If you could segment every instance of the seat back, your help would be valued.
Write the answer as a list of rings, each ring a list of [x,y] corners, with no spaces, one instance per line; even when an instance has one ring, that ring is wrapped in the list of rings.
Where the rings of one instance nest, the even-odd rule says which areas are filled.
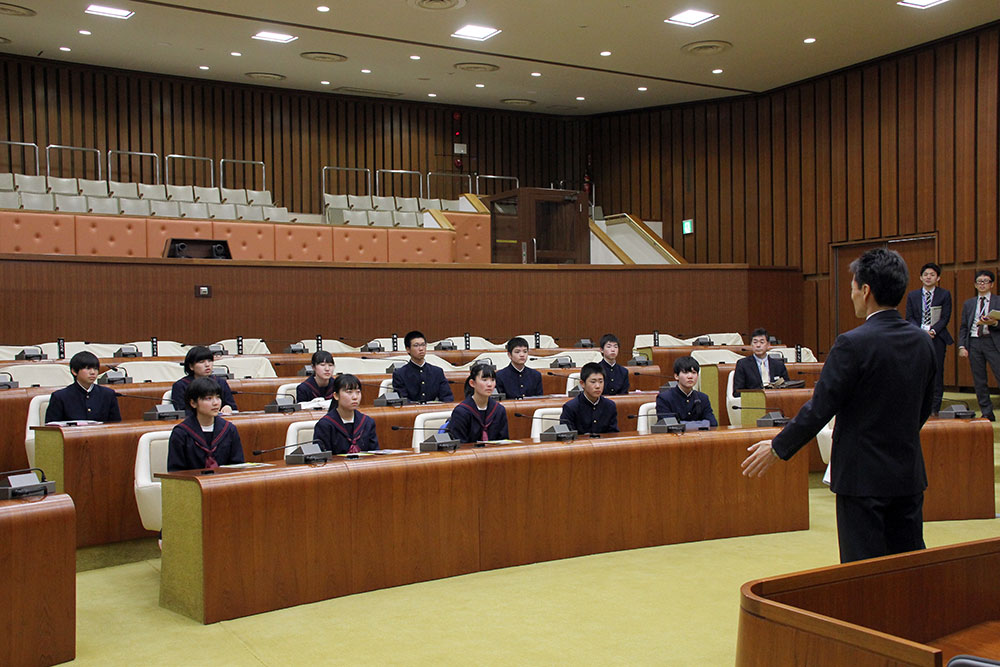
[[[441,199],[434,199],[418,198],[418,207],[420,211],[432,210],[441,210]]]
[[[253,190],[246,190],[246,196],[248,204],[258,206],[273,206],[273,199],[270,191],[266,190],[259,191]]]
[[[48,188],[45,176],[39,175],[35,176],[22,174],[14,174],[14,180],[15,190],[25,193],[38,193],[40,194],[48,192]]]
[[[394,226],[416,228],[420,226],[421,222],[418,212],[408,211],[397,211],[392,213]]]
[[[33,397],[30,402],[27,415],[25,435],[25,448],[29,467],[34,467],[35,463],[35,436],[32,426],[39,426],[45,423],[45,415],[51,398],[51,394],[40,394]]]
[[[558,419],[562,412],[562,407],[549,407],[536,409],[532,416],[531,437],[535,439],[539,438],[542,432],[550,427],[559,423]]]
[[[170,430],[146,432],[138,440],[137,451],[134,472],[134,491],[142,525],[147,531],[162,531],[161,482],[153,475],[167,472]]]
[[[420,211],[417,199],[412,197],[396,197],[396,204],[397,210],[407,212],[416,212]]]
[[[20,209],[21,204],[19,195],[17,192],[5,191],[0,191],[0,209],[6,209],[15,210]]]
[[[108,181],[108,195],[112,197],[121,197],[134,199],[138,199],[139,197],[137,184],[132,182],[124,182]]]
[[[235,378],[273,378],[277,377],[276,373],[270,361],[267,357],[259,356],[234,356],[216,360],[216,366],[226,366]]]
[[[388,227],[394,227],[393,212],[388,210],[372,210],[367,212],[368,216],[368,223],[373,226]]]
[[[293,382],[291,383],[286,383],[279,386],[276,391],[276,398],[280,398],[282,396],[287,396],[294,400],[296,399],[298,382]]]
[[[264,215],[261,207],[241,204],[236,204],[236,214],[239,220],[264,221]]]
[[[387,211],[391,212],[397,210],[397,209],[394,197],[390,196],[373,196],[372,201],[373,207],[377,210]]]
[[[50,194],[41,194],[29,192],[21,192],[20,197],[21,207],[26,210],[55,211],[55,206],[54,197]]]
[[[76,178],[68,178],[48,177],[48,191],[54,194],[75,195],[80,194],[80,189]]]
[[[160,217],[171,218],[180,218],[180,202],[172,201],[150,200],[151,215]]]
[[[264,339],[243,337],[243,354],[248,355],[266,355],[271,353]],[[237,340],[235,338],[216,341],[232,354],[237,354]]]
[[[651,431],[651,426],[657,421],[656,402],[648,402],[640,405],[637,415],[637,430],[640,435],[648,435]]]
[[[685,344],[692,345],[698,338],[705,337],[710,338],[715,345],[744,345],[741,334],[737,333],[705,333],[684,340]]]
[[[371,210],[373,207],[372,199],[368,196],[356,195],[348,195],[347,197],[349,206],[351,209],[360,210]]]
[[[341,209],[348,209],[350,207],[347,195],[324,193],[324,203],[326,207]]]
[[[741,403],[741,398],[734,396],[734,386],[735,370],[728,374],[726,393],[726,406],[730,424],[736,426],[742,424],[742,418],[740,409]]]
[[[421,442],[433,434],[450,419],[451,411],[436,411],[418,414],[414,421],[414,428],[412,440],[412,446],[413,450],[419,452]]]
[[[208,205],[204,203],[179,202],[180,213],[181,217],[196,219],[209,219]]]
[[[78,179],[79,192],[83,195],[97,197],[109,197],[108,185],[106,181],[102,180]]]
[[[290,222],[292,219],[286,207],[282,207],[262,206],[261,209],[265,220],[271,222]]]
[[[139,197],[143,199],[157,200],[166,201],[168,198],[165,186],[161,184],[147,184],[139,183],[137,186]]]
[[[567,396],[570,391],[581,385],[581,375],[579,371],[574,371],[569,374],[566,379],[566,390]]]
[[[174,382],[184,376],[185,372],[182,365],[178,362],[166,361],[128,361],[120,364],[119,368],[125,370],[135,383],[150,382]]]
[[[238,189],[220,188],[220,194],[222,199],[222,203],[237,205],[247,205],[247,191],[243,188]]]
[[[55,210],[60,212],[85,213],[89,211],[86,197],[79,195],[57,194],[54,197]]]
[[[219,189],[215,187],[206,187],[194,186],[193,191],[196,202],[205,203],[221,203],[221,195]]]
[[[13,174],[9,172],[0,173],[0,191],[14,191],[14,181]]]
[[[151,208],[149,200],[139,199],[122,198],[118,200],[119,202],[120,214],[125,215],[148,217],[151,215]]]
[[[182,202],[195,202],[195,197],[192,186],[186,185],[166,185],[166,190],[167,198],[172,201]]]
[[[379,389],[379,396],[383,395],[387,392],[392,390],[392,378],[386,378],[380,382]]]
[[[211,219],[228,220],[235,220],[237,216],[235,205],[234,204],[208,204],[208,214]]]
[[[94,196],[86,196],[87,212],[106,215],[118,215],[120,211],[119,199],[113,198]]]
[[[315,427],[319,420],[315,420],[301,421],[290,424],[286,432],[285,449],[285,454],[289,453],[300,443],[308,442],[314,439],[314,433]]]
[[[74,379],[67,365],[57,364],[33,364],[29,363],[6,366],[2,370],[11,375],[13,380],[19,383],[21,387],[33,386],[50,387],[64,387],[72,383]]]
[[[724,363],[732,363],[734,364],[743,358],[744,356],[730,350],[720,349],[716,350],[710,349],[697,349],[692,351],[691,356],[701,365],[706,365]]]

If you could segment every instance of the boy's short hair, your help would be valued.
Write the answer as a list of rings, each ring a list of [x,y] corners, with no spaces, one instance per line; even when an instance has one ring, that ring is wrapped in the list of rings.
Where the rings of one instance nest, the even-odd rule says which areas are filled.
[[[315,366],[321,363],[327,363],[334,364],[335,362],[331,353],[325,350],[318,350],[311,355],[311,364]]]
[[[221,387],[215,379],[211,377],[200,377],[195,379],[190,383],[185,391],[185,403],[189,405],[191,401],[196,401],[202,398],[214,396],[218,396],[221,398],[222,392]]]
[[[988,270],[983,269],[977,271],[975,275],[975,279],[977,279],[981,276],[985,276],[989,278],[991,282],[995,282],[995,277],[993,272]]]
[[[605,333],[600,339],[599,343],[599,347],[602,348],[609,343],[614,343],[620,345],[619,339],[615,335],[611,333]]]
[[[854,281],[859,288],[868,284],[875,302],[880,306],[897,307],[906,291],[909,278],[907,266],[901,255],[895,251],[882,248],[875,248],[865,252],[850,264],[850,270],[854,276]]]
[[[927,262],[922,266],[920,270],[920,275],[929,268],[934,270],[940,278],[942,272],[940,267],[937,263],[933,262]]]
[[[528,342],[522,337],[514,337],[507,342],[506,347],[507,353],[510,354],[518,347],[524,347],[530,349]]]
[[[74,375],[84,368],[93,368],[99,370],[100,364],[97,356],[89,351],[80,351],[71,358],[69,366]]]
[[[764,328],[760,327],[753,330],[751,334],[751,340],[759,336],[762,336],[769,341],[770,337],[767,330]]]
[[[345,390],[361,390],[362,388],[360,381],[354,374],[342,374],[335,377],[333,381],[333,393],[339,393]],[[336,405],[331,405],[331,409],[336,409]]]
[[[696,373],[700,373],[700,364],[691,356],[683,356],[676,359],[673,366],[674,375],[677,375],[683,372],[688,372],[692,371]]]
[[[404,338],[404,345],[405,349],[409,349],[411,346],[413,340],[419,338],[423,338],[426,343],[426,338],[423,333],[417,330],[414,330],[407,333]]]
[[[193,365],[199,362],[207,360],[214,360],[214,355],[208,347],[200,346],[194,346],[188,350],[185,356],[184,365],[185,374],[193,374]]]
[[[604,371],[598,362],[590,362],[583,365],[580,372],[581,382],[585,383],[590,376],[596,373],[601,374],[604,378]]]

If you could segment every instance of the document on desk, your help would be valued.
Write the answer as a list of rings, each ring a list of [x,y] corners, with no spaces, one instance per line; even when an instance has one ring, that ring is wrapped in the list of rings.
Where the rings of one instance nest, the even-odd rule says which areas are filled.
[[[412,453],[412,451],[410,450],[381,449],[376,450],[372,450],[368,453],[376,455],[391,455]]]
[[[93,420],[70,420],[66,421],[56,421],[46,422],[45,425],[64,426],[76,426],[99,425],[103,424],[104,422]]]
[[[267,467],[273,467],[273,464],[260,462],[247,462],[243,463],[229,464],[220,465],[219,468],[234,469],[247,469]]]

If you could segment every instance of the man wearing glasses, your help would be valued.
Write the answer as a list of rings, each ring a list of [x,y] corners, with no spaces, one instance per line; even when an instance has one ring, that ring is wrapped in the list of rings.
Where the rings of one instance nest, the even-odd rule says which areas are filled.
[[[983,417],[991,421],[995,420],[989,389],[986,367],[987,362],[992,369],[995,378],[1000,382],[1000,328],[998,320],[988,316],[991,311],[1000,310],[1000,297],[992,294],[995,277],[991,271],[981,269],[976,273],[975,284],[978,295],[964,302],[959,333],[959,356],[969,358],[977,398]]]

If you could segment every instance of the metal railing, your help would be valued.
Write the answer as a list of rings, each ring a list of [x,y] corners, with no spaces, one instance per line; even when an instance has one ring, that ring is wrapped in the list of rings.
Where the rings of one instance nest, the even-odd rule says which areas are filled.
[[[465,179],[467,183],[468,192],[472,192],[472,175],[470,174],[457,172],[431,172],[426,173],[427,191],[428,198],[433,198],[431,190],[431,177],[458,179]]]
[[[0,145],[30,147],[34,149],[35,167],[35,176],[41,175],[40,174],[39,149],[37,144],[30,142],[24,142],[0,140]],[[13,173],[13,165],[11,165],[11,170]]]
[[[224,182],[224,173],[223,168],[225,164],[240,164],[259,165],[262,171],[262,190],[266,190],[266,166],[263,161],[259,161],[232,159],[225,158],[220,160],[219,165],[219,181],[220,187],[225,187]]]
[[[422,172],[413,170],[391,169],[377,169],[375,172],[375,196],[381,196],[380,185],[380,174],[405,174],[416,175],[419,188],[419,197],[424,198],[424,185],[422,177],[423,176]]]
[[[141,157],[149,157],[154,158],[155,176],[155,184],[161,184],[160,171],[160,158],[158,154],[153,152],[146,152],[119,150],[113,150],[109,149],[107,152],[107,177],[109,181],[112,171],[112,155],[123,155]]]
[[[515,189],[519,188],[519,180],[517,177],[513,177],[494,175],[477,174],[475,178],[475,193],[480,195],[480,179],[488,180],[507,181],[514,181]]]
[[[209,163],[210,187],[215,187],[215,163],[213,159],[205,157],[185,155],[181,154],[169,154],[164,158],[165,168],[165,181],[167,185],[172,184],[170,180],[170,166],[171,160],[184,160],[205,161]]]

